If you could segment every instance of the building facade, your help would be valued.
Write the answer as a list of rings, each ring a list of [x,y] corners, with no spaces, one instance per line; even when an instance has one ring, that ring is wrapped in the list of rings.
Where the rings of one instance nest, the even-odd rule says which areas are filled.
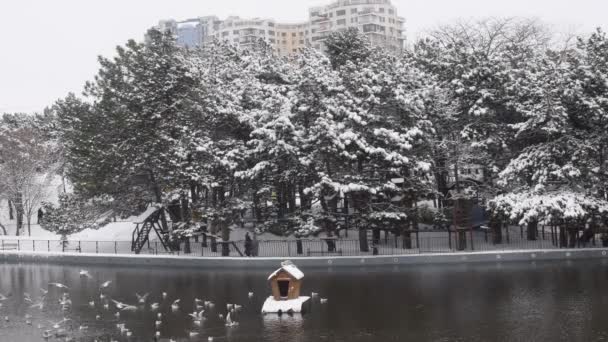
[[[372,45],[379,46],[396,53],[403,50],[405,37],[403,28],[405,20],[397,15],[397,10],[389,0],[338,0],[326,6],[314,7],[309,10],[309,20],[301,23],[282,23],[272,19],[264,19],[258,18],[248,19],[232,16],[222,20],[214,16],[207,16],[183,21],[167,20],[162,21],[156,26],[159,30],[171,32],[176,35],[178,45],[186,47],[196,47],[201,46],[214,39],[226,41],[241,47],[246,47],[261,39],[269,43],[278,55],[287,56],[296,53],[306,46],[324,50],[323,41],[330,33],[355,27],[368,36]]]

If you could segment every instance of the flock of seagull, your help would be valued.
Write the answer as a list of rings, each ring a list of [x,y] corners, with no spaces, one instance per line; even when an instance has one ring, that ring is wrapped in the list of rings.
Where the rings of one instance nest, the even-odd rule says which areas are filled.
[[[169,303],[170,313],[175,314],[179,312],[181,299],[170,301],[166,292],[161,293],[162,302],[148,303],[148,293],[142,295],[135,293],[136,303],[132,304],[119,301],[110,297],[109,292],[112,282],[107,280],[99,285],[99,300],[91,299],[87,305],[94,310],[115,311],[113,315],[116,319],[116,327],[120,335],[126,337],[131,337],[133,333],[122,319],[120,315],[141,310],[149,310],[156,313],[154,340],[159,342],[161,338],[160,330],[165,317],[161,311],[162,304]],[[42,295],[36,300],[28,293],[23,293],[23,300],[29,305],[29,309],[36,309],[43,310],[48,303],[53,289],[59,291],[57,302],[64,316],[62,320],[54,322],[50,321],[46,324],[38,324],[37,328],[42,331],[42,339],[47,340],[54,338],[68,342],[76,341],[73,331],[87,332],[88,326],[84,325],[74,328],[71,324],[73,320],[65,316],[72,306],[69,286],[56,282],[48,283],[48,289],[40,289]],[[192,329],[186,333],[189,338],[197,337],[203,321],[207,319],[216,306],[212,301],[194,298],[194,311],[188,314],[192,321]],[[243,306],[236,304],[226,304],[226,315],[219,313],[218,318],[222,320],[228,328],[238,326],[238,322],[234,318],[235,314],[242,310]],[[78,273],[81,278],[93,279],[90,273],[84,269]],[[24,318],[27,325],[33,325],[32,315],[26,314]],[[8,297],[0,293],[0,310]],[[99,321],[102,319],[101,311],[97,311],[95,319]],[[109,342],[118,342],[115,338],[110,337]],[[207,340],[212,342],[215,337],[209,336]],[[253,292],[248,292],[248,297],[253,298]],[[9,322],[9,316],[4,316],[4,321]],[[94,342],[102,342],[97,337]],[[174,342],[170,337],[167,341]]]
[[[121,302],[110,297],[109,290],[112,284],[111,280],[99,284],[99,300],[92,299],[87,303],[91,310],[96,310],[96,321],[102,320],[102,310],[109,312],[114,311],[113,315],[116,320],[116,327],[118,335],[129,338],[133,335],[133,331],[129,329],[121,317],[126,314],[146,309],[155,314],[154,330],[154,341],[160,341],[162,337],[160,329],[167,315],[179,313],[181,299],[170,300],[166,292],[161,293],[161,302],[148,303],[148,293],[142,295],[135,293],[136,304]],[[76,342],[75,332],[85,334],[89,326],[81,325],[75,328],[71,319],[66,316],[73,304],[70,294],[70,287],[57,282],[51,282],[46,289],[40,289],[41,293],[40,297],[35,299],[28,293],[23,293],[23,301],[29,305],[29,309],[38,309],[42,311],[49,302],[50,297],[55,294],[55,291],[60,292],[55,297],[64,317],[59,321],[54,322],[50,321],[46,324],[37,324],[37,328],[42,331],[42,338],[46,341],[54,338],[68,342]],[[210,317],[213,311],[221,321],[229,328],[236,327],[239,323],[234,319],[236,314],[243,309],[243,305],[233,304],[226,304],[226,314],[219,313],[212,301],[195,298],[193,305],[194,311],[187,314],[191,319],[191,330],[187,330],[187,337],[192,338],[199,336],[203,321]],[[81,270],[78,275],[82,278],[94,279],[87,270]],[[27,313],[24,318],[27,325],[33,326],[33,316]],[[94,338],[94,342],[108,341],[113,342],[119,342],[113,336],[108,339]],[[0,310],[8,297],[0,293]],[[170,309],[164,314],[160,311],[165,303]],[[208,336],[206,341],[213,342],[214,336]],[[328,301],[324,298],[319,298],[322,305]],[[254,297],[254,293],[249,291],[248,295],[250,299]],[[4,321],[9,322],[9,316],[4,316]],[[313,292],[311,296],[316,298],[319,294]],[[176,342],[170,336],[167,341]]]

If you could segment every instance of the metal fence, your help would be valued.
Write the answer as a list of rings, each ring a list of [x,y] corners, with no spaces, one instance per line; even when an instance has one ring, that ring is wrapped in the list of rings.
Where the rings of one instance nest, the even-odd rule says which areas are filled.
[[[368,239],[366,244],[357,239],[349,238],[334,238],[278,240],[255,240],[250,243],[243,241],[222,242],[199,238],[192,238],[179,244],[178,251],[167,252],[160,241],[150,241],[145,245],[140,254],[166,254],[210,257],[235,256],[270,257],[358,256],[371,255],[395,255],[482,251],[493,251],[560,248],[557,237],[549,233],[538,236],[536,240],[528,241],[523,235],[515,234],[503,238],[502,244],[494,244],[490,235],[483,232],[468,232],[465,239],[458,239],[456,234],[443,231],[413,234],[409,237],[387,235],[379,239]],[[10,250],[36,252],[54,252],[118,254],[124,255],[133,254],[130,241],[85,241],[37,240],[12,240],[0,238],[0,250]],[[585,244],[579,242],[575,244],[575,248],[597,247],[601,245],[597,236],[591,241]]]

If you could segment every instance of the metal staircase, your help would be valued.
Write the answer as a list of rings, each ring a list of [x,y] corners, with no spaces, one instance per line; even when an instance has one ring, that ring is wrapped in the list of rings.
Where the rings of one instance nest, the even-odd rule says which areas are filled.
[[[167,232],[163,231],[162,226],[159,222],[164,209],[163,208],[159,208],[148,215],[142,222],[138,222],[132,234],[132,241],[131,250],[137,254],[139,254],[147,242],[149,246],[149,235],[153,229],[166,252],[169,251],[169,246],[165,236]]]

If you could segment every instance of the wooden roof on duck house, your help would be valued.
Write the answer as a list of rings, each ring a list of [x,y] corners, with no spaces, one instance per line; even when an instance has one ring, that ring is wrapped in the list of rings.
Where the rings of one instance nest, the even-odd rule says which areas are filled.
[[[284,271],[290,275],[296,280],[300,280],[304,277],[304,273],[296,266],[290,261],[285,261],[281,263],[281,267],[272,273],[268,278],[268,280],[270,280],[275,277],[280,273],[278,272]]]

